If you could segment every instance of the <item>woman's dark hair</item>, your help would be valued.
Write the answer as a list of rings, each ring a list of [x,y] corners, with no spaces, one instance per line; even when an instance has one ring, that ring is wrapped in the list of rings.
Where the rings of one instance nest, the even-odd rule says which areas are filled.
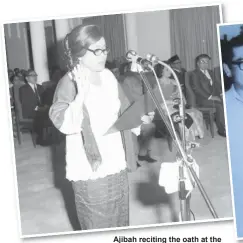
[[[231,70],[231,61],[232,57],[231,48],[230,42],[224,39],[222,39],[220,40],[221,50],[222,64],[226,64]],[[225,91],[229,90],[230,89],[232,84],[233,84],[233,77],[228,77],[225,71],[223,66],[223,78]]]
[[[161,78],[163,75],[164,66],[159,63],[155,65],[154,68],[156,74],[158,78]]]
[[[106,61],[105,67],[110,70],[114,69],[115,67],[116,69],[116,65],[115,62]]]
[[[231,41],[225,42],[221,41],[221,46],[222,62],[228,65],[231,70],[232,66],[232,60],[234,56],[233,53],[233,48],[243,46],[243,34],[238,34],[240,35],[236,36],[230,40]],[[229,90],[232,85],[234,82],[234,75],[233,73],[233,77],[228,77],[223,69],[223,73],[224,81],[225,91]]]
[[[228,65],[231,64],[231,59],[232,55],[231,50],[231,46],[229,42],[224,40],[221,40],[220,42],[221,46],[221,50],[222,62],[228,64]]]
[[[230,63],[231,63],[233,56],[234,58],[233,53],[233,48],[241,46],[243,46],[243,34],[241,34],[231,39],[228,43],[228,47],[229,51],[228,49],[229,54],[228,52],[229,57],[228,58],[230,59]],[[222,46],[221,47],[222,49]]]
[[[19,68],[15,68],[14,71],[14,75],[18,75],[20,73],[20,69]]]
[[[125,62],[121,64],[119,68],[120,75],[126,75],[124,74],[130,70],[131,62]]]
[[[78,59],[84,55],[89,47],[91,45],[95,43],[100,40],[103,36],[100,31],[99,27],[95,25],[80,25],[76,27],[68,34],[67,34],[64,40],[64,46],[65,54],[67,59],[68,69],[71,70],[78,63]]]
[[[9,78],[11,79],[9,79],[12,84],[14,83],[14,79],[16,75],[14,75]]]

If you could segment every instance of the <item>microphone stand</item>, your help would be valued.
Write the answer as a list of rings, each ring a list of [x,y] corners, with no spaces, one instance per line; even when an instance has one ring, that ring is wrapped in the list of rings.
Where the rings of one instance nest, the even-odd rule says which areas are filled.
[[[190,202],[191,194],[188,194],[188,193],[187,189],[186,191],[184,170],[185,166],[184,160],[182,160],[182,162],[179,167],[179,196],[180,204],[181,220],[184,221],[188,221],[192,218],[190,218],[191,213],[190,206]],[[185,132],[185,107],[184,98],[180,83],[177,76],[174,71],[170,66],[163,62],[159,60],[157,60],[159,64],[163,65],[163,66],[168,68],[171,72],[177,84],[178,89],[179,91],[180,101],[179,108],[179,112],[181,120],[181,126],[182,144],[186,155],[187,153],[187,148]]]
[[[181,125],[181,133],[182,141],[179,139],[174,127],[173,122],[170,124],[168,123],[168,119],[152,90],[152,89],[147,78],[144,74],[143,68],[138,70],[139,73],[156,107],[170,134],[173,140],[173,142],[177,150],[177,158],[181,163],[179,167],[179,195],[181,215],[181,221],[191,221],[191,216],[190,218],[191,212],[190,205],[191,193],[186,190],[185,177],[184,171],[186,169],[189,175],[193,178],[197,185],[201,194],[204,199],[207,206],[213,217],[214,218],[219,218],[205,190],[194,169],[193,166],[195,164],[195,160],[188,154],[187,147],[187,143],[185,135],[185,110],[184,99],[181,87],[178,79],[175,73],[171,67],[165,63],[159,60],[157,60],[160,64],[168,68],[171,72],[173,76],[177,83],[179,89],[180,99],[179,110]],[[147,65],[147,67],[153,71],[154,75],[156,75],[152,65]],[[157,76],[155,77],[160,88],[159,82]],[[195,144],[191,143],[191,148],[195,147]],[[171,121],[170,114],[168,114],[170,122]],[[161,95],[164,100],[163,94],[161,91]]]

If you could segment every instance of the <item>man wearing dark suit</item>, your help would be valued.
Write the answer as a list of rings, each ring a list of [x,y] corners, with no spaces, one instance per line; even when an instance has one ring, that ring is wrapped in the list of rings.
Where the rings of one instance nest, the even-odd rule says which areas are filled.
[[[140,76],[137,72],[127,71],[124,75],[122,80],[120,82],[124,92],[130,103],[131,104],[138,100],[144,93],[145,91],[145,87],[143,87],[143,83]],[[155,132],[155,124],[151,122],[148,123],[141,126],[141,132],[138,138],[139,147],[136,152],[140,161],[146,161],[152,163],[157,161],[149,156],[149,150],[150,144]],[[150,73],[147,73],[146,75],[148,79],[149,80],[151,81],[150,75],[154,76]],[[134,142],[136,143],[136,139],[134,139],[135,141]]]
[[[173,70],[177,76],[182,88],[182,90],[184,94],[185,97],[186,95],[185,90],[186,92],[185,85],[185,76],[186,70],[182,67],[181,62],[181,61],[178,55],[176,55],[172,56],[169,60],[168,58],[168,62]]]
[[[37,107],[41,106],[42,102],[42,94],[44,90],[42,86],[38,84],[37,83],[37,75],[35,71],[33,70],[28,70],[26,75],[26,79],[27,83],[21,87],[20,86],[19,93],[20,101],[22,105],[22,110],[23,118],[29,118],[33,119],[35,116],[35,112],[37,109]]]
[[[197,68],[192,72],[192,76],[191,85],[193,90],[196,95],[196,102],[199,107],[212,107],[216,108],[216,123],[218,130],[218,134],[221,136],[225,136],[225,128],[224,111],[222,99],[222,90],[220,82],[213,79],[214,76],[212,71],[209,68],[209,62],[211,58],[206,54],[202,54],[197,56],[195,61],[196,61]]]
[[[22,108],[22,112],[23,118],[30,119],[34,119],[34,129],[38,136],[38,141],[42,140],[41,139],[42,133],[42,128],[43,122],[45,118],[45,108],[42,104],[42,95],[44,91],[43,87],[41,85],[37,84],[37,75],[35,71],[33,70],[28,70],[26,73],[26,79],[27,83],[21,87],[20,86],[19,92],[19,96]]]

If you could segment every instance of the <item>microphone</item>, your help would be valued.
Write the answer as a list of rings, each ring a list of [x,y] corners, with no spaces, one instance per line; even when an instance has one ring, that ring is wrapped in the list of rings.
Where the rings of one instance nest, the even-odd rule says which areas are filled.
[[[157,64],[159,60],[159,59],[156,55],[152,54],[148,53],[150,54],[147,54],[146,59],[154,64]]]
[[[139,56],[138,56],[136,52],[132,50],[129,50],[126,54],[126,58],[127,60],[132,62],[135,63],[136,63],[145,68],[151,68],[152,66],[152,62],[151,62],[148,60]]]
[[[132,50],[129,50],[126,54],[125,56],[128,61],[133,61],[133,60],[137,55],[136,51]]]

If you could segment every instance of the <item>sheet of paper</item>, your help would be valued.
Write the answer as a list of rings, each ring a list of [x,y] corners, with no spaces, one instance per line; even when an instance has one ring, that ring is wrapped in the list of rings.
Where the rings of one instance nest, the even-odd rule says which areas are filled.
[[[127,130],[140,126],[142,123],[141,119],[143,115],[147,114],[151,112],[155,111],[156,107],[149,93],[147,92],[143,95],[126,110],[125,111],[113,125],[112,127],[108,129],[106,135],[112,133],[120,131]],[[162,102],[158,89],[153,89],[153,93],[160,103]]]

